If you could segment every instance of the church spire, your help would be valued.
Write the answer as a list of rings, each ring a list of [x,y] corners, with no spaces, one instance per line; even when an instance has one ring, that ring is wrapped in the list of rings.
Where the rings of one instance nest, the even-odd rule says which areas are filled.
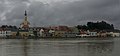
[[[24,21],[20,24],[21,26],[21,28],[25,28],[25,29],[29,28],[30,24],[27,19],[27,11],[25,9],[25,15],[24,13],[25,16]]]
[[[25,9],[25,14],[23,15],[27,16],[27,11]]]
[[[25,17],[25,21],[27,21],[27,11],[25,9],[25,15],[24,13]]]

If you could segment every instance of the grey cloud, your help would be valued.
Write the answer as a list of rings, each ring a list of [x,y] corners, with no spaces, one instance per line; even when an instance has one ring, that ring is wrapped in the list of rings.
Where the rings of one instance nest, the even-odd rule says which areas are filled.
[[[8,6],[12,6],[10,8],[13,8],[9,11],[11,12],[8,12],[4,15],[6,18],[7,19],[3,21],[6,22],[9,24],[19,25],[20,23],[24,18],[24,10],[27,10],[28,12],[28,16],[29,20],[31,23],[31,25],[37,24],[35,25],[40,26],[46,25],[44,26],[51,25],[66,25],[73,26],[79,24],[86,24],[87,21],[93,21],[104,20],[108,22],[112,23],[118,27],[120,28],[119,22],[120,18],[119,20],[120,16],[119,18],[120,12],[119,14],[120,10],[120,4],[119,0],[80,0],[80,1],[78,0],[70,2],[66,0],[65,1],[61,1],[49,4],[47,4],[43,2],[39,1],[39,2],[37,1],[35,1],[33,0],[31,3],[30,0],[7,0],[7,2],[10,2],[10,5]],[[2,3],[2,4],[0,3],[1,4],[0,7],[0,13],[2,13],[4,9],[10,9],[7,7],[3,5],[6,5]],[[27,2],[30,5],[28,6],[27,7]],[[2,24],[1,20],[0,23]],[[2,2],[4,1],[2,0],[1,0]]]

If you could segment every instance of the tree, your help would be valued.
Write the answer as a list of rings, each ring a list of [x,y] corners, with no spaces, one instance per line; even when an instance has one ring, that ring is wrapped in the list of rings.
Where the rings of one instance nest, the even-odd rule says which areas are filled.
[[[89,28],[85,25],[77,25],[76,28],[81,29],[87,30]]]
[[[20,35],[19,31],[17,31],[16,36],[19,36]]]
[[[100,30],[114,30],[114,25],[112,24],[107,23],[104,21],[100,21],[102,22],[87,22],[87,26],[85,25],[77,25],[78,30],[79,29],[90,30],[97,30],[95,29]]]
[[[96,23],[92,22],[88,22],[87,24],[88,28],[93,30],[93,29],[106,30],[114,29],[114,28],[113,24],[106,23],[105,21],[100,21],[102,22],[94,22]]]

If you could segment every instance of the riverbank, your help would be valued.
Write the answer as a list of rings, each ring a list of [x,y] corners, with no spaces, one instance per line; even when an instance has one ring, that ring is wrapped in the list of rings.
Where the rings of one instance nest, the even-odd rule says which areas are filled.
[[[120,37],[1,37],[0,39],[109,39],[116,38],[120,38]]]

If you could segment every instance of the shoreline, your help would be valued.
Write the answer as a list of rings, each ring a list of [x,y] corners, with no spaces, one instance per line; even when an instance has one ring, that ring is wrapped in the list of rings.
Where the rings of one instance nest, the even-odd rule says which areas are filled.
[[[107,39],[120,38],[120,37],[0,37],[0,39]]]

